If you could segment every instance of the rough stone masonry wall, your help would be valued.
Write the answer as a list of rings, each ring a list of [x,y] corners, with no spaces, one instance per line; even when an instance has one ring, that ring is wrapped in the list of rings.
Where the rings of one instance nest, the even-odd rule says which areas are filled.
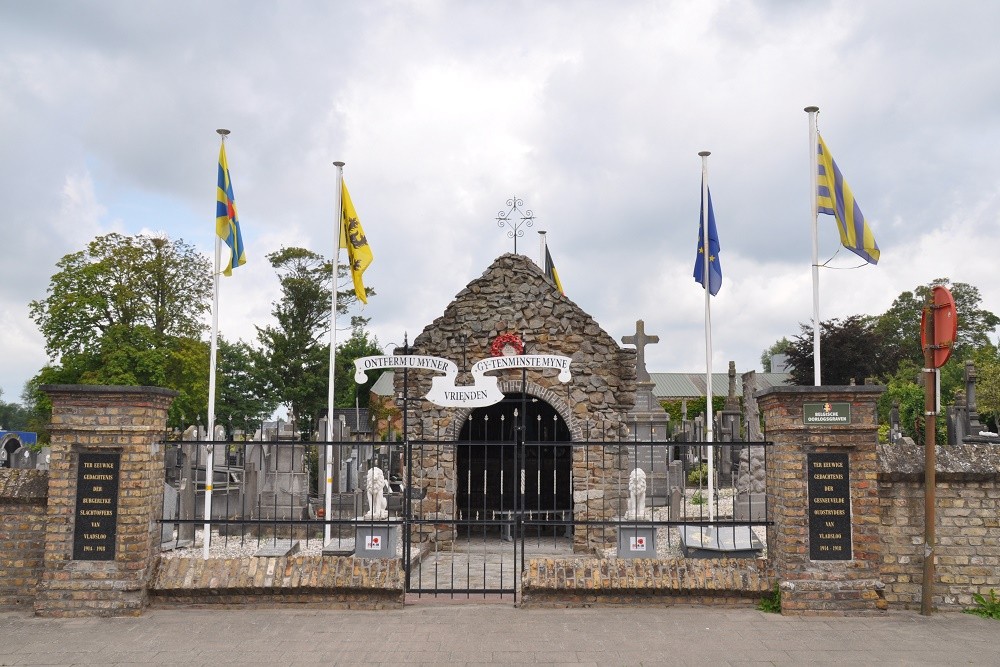
[[[48,473],[44,471],[19,469],[0,468],[0,608],[31,607],[42,572],[45,540],[46,510],[48,490]]]
[[[399,559],[369,559],[327,556],[294,556],[273,558],[257,557],[206,560],[199,557],[162,557],[152,585],[152,602],[158,605],[212,604],[265,606],[289,603],[310,604],[327,608],[381,609],[402,607],[404,598],[404,573]]]
[[[972,593],[988,594],[991,588],[1000,591],[1000,445],[978,444],[937,447],[936,524],[937,553],[933,604],[939,609],[961,609],[973,606]],[[914,444],[879,445],[879,478],[881,534],[884,545],[882,573],[886,600],[895,608],[920,609],[922,595],[924,523],[923,447]]]
[[[522,336],[526,354],[561,354],[572,358],[572,380],[566,384],[559,383],[556,371],[528,371],[526,386],[522,387],[520,369],[497,373],[503,392],[524,392],[549,402],[567,424],[573,441],[608,439],[613,441],[625,436],[625,417],[634,404],[636,388],[635,349],[623,349],[590,316],[547,281],[539,267],[524,255],[504,254],[459,293],[445,311],[414,339],[409,353],[443,357],[454,361],[461,369],[491,355],[490,344],[500,334],[512,332]],[[574,452],[573,474],[575,507],[578,520],[608,520],[619,503],[612,496],[626,486],[627,459],[602,446]],[[416,469],[413,476],[425,480],[426,496],[413,509],[424,518],[453,519],[456,492],[454,446],[444,445],[417,451],[423,475]],[[409,419],[410,439],[455,441],[471,411],[467,409],[443,408],[426,401],[411,401]],[[607,546],[603,531],[578,530],[574,547],[580,552]],[[433,372],[409,371],[408,396],[422,398],[430,389]],[[402,371],[395,374],[395,392],[401,396],[404,390]],[[459,372],[458,385],[473,383],[471,372]],[[448,531],[436,530],[436,539],[447,539]]]
[[[585,606],[593,604],[709,604],[733,606],[749,606],[758,604],[763,596],[771,592],[775,582],[774,572],[766,559],[586,559],[582,558],[570,559],[545,558],[530,560],[522,582],[522,606]]]

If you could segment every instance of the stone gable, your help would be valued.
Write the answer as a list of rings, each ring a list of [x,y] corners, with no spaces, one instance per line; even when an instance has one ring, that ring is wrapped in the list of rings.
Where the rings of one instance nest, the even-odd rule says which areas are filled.
[[[491,356],[490,345],[499,334],[513,332],[522,337],[527,354],[557,354],[572,357],[572,380],[566,384],[559,383],[555,371],[528,371],[525,392],[546,401],[556,409],[569,427],[574,441],[584,440],[587,434],[599,433],[611,440],[622,436],[627,413],[635,403],[636,379],[635,350],[622,348],[593,318],[549,282],[538,265],[524,255],[507,253],[497,258],[482,275],[459,292],[443,313],[423,330],[413,341],[410,353],[447,357],[459,366],[458,384],[472,384],[472,377],[468,370],[475,361]],[[426,438],[437,435],[446,440],[454,439],[469,410],[441,408],[424,401],[411,415],[411,437]],[[430,373],[410,372],[409,377],[409,396],[424,396],[430,388]],[[521,392],[521,371],[498,372],[504,392]],[[394,381],[397,395],[403,391],[402,372],[398,372]]]

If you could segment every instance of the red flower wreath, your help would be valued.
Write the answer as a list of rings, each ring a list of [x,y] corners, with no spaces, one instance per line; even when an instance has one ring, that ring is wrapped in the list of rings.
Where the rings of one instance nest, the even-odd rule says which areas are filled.
[[[509,345],[515,349],[517,354],[520,355],[524,353],[524,345],[520,337],[514,333],[505,333],[496,337],[492,343],[490,348],[492,356],[503,356],[503,351],[505,347]]]

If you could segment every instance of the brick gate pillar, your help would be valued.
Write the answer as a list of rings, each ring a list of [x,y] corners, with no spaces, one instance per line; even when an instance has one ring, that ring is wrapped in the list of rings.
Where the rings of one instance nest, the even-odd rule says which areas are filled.
[[[139,615],[147,603],[147,589],[159,551],[159,530],[164,478],[164,456],[162,444],[168,409],[176,393],[166,388],[70,385],[43,385],[52,402],[51,447],[46,535],[42,577],[35,600],[35,614],[42,616],[98,616]]]
[[[782,591],[782,614],[860,615],[885,608],[880,579],[881,551],[876,455],[877,433],[876,401],[884,390],[882,386],[828,386],[822,387],[776,386],[756,394],[766,423],[766,438],[774,443],[766,458],[768,517],[775,525],[768,527],[768,557],[772,560]]]

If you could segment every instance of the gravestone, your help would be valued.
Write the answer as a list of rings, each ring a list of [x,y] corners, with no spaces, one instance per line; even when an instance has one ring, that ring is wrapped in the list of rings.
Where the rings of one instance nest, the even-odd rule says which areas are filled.
[[[740,450],[736,484],[736,493],[734,501],[734,520],[739,521],[764,521],[766,506],[765,485],[766,479],[764,447],[751,445]],[[750,370],[742,376],[746,432],[747,442],[760,442],[763,438],[760,428],[760,414],[755,393],[757,389],[756,373]]]
[[[653,394],[654,384],[645,366],[645,346],[659,342],[658,336],[645,334],[644,320],[636,320],[636,334],[621,337],[622,343],[634,345],[636,350],[636,394],[634,407],[630,411],[627,418],[631,431],[630,436],[634,441],[647,442],[668,442],[670,434],[670,417]],[[634,460],[632,465],[643,470],[646,476],[646,496],[653,505],[666,503],[670,489],[667,478],[667,467],[670,462],[670,447],[635,446],[630,448],[630,454]]]
[[[174,532],[177,525],[172,522],[179,518],[179,495],[176,489],[169,484],[164,483],[163,505],[162,512],[163,524],[161,524],[161,548],[175,548],[177,545],[175,539]]]

